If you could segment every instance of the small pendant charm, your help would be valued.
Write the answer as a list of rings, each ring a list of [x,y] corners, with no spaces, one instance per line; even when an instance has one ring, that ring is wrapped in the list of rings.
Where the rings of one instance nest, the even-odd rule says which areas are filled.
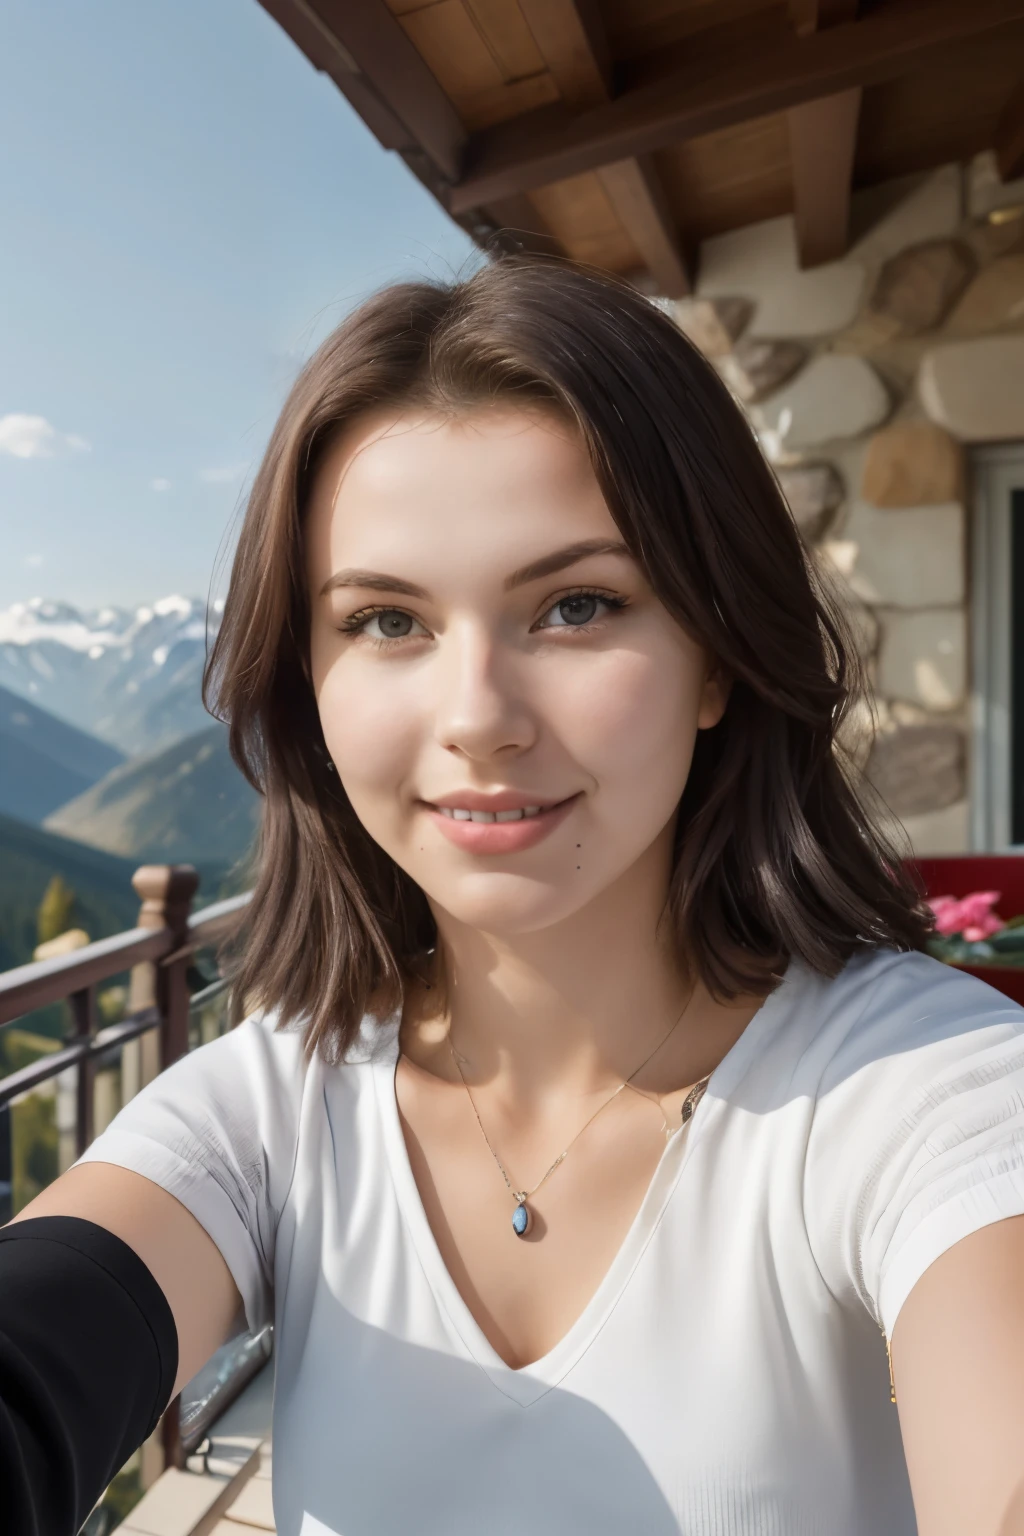
[[[702,1098],[707,1086],[707,1080],[704,1080],[691,1089],[683,1103],[681,1113],[681,1121],[683,1125],[687,1124]]]
[[[512,1224],[513,1230],[518,1237],[522,1238],[526,1236],[530,1229],[532,1222],[531,1214],[525,1200],[521,1199],[515,1208],[512,1218]]]

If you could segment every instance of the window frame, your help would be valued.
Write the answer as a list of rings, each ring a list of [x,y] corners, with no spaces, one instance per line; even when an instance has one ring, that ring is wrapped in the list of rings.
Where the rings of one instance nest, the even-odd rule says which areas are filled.
[[[1024,499],[1024,442],[981,447],[972,454],[973,510],[971,548],[971,758],[969,776],[970,840],[973,851],[1024,854],[1024,839],[1012,842],[1012,776],[1014,753],[1013,585],[1014,565],[1021,566],[1024,553],[1014,548],[1013,503],[1015,490]],[[1023,756],[1024,721],[1016,721],[1018,755]],[[1019,708],[1024,708],[1021,695],[1023,673],[1015,679]],[[1024,512],[1017,528],[1017,538],[1024,541]],[[1024,589],[1017,596],[1024,613]],[[1024,669],[1024,655],[1017,664]]]

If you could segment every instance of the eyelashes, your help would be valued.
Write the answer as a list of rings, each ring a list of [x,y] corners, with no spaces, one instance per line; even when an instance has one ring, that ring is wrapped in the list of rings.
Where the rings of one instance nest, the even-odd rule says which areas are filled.
[[[543,621],[558,610],[562,623],[545,624],[539,621],[531,626],[531,630],[555,630],[589,634],[604,627],[611,615],[627,607],[630,603],[627,598],[594,588],[580,587],[565,591],[552,601],[540,616]],[[408,640],[421,638],[430,634],[422,622],[406,610],[390,605],[372,605],[359,610],[337,625],[341,633],[362,639],[380,649],[389,649]],[[580,617],[579,604],[585,607],[588,602],[607,610],[592,617]],[[390,625],[391,633],[382,632],[381,620]],[[576,604],[575,612],[569,617],[563,610]],[[378,634],[372,633],[369,626],[378,623]]]

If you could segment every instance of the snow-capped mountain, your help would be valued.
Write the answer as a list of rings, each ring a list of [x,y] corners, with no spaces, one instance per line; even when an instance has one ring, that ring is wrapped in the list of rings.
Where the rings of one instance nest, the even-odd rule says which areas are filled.
[[[219,623],[221,606],[176,595],[130,610],[111,607],[85,612],[64,603],[35,598],[0,611],[0,684],[72,724],[95,735],[129,755],[150,752],[193,733],[211,723],[200,698],[201,678],[208,640],[212,641]]]

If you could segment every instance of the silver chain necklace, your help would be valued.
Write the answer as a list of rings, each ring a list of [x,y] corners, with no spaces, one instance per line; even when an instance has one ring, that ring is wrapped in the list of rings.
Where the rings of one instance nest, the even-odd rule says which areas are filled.
[[[594,1120],[632,1081],[664,1046],[675,1031],[690,1006],[696,989],[693,988],[681,1013],[657,1046],[593,1113],[531,1190],[516,1190],[498,1154],[490,1142],[452,1042],[450,1028],[446,1035],[453,1061],[468,1097],[483,1138],[502,1175],[504,1181],[515,1203],[511,1226],[517,1237],[525,1238],[532,1226],[532,1215],[528,1202],[564,1160],[576,1141]],[[681,1108],[681,1126],[688,1122],[710,1079],[710,1072],[689,1090]],[[666,1121],[667,1134],[673,1134]]]

